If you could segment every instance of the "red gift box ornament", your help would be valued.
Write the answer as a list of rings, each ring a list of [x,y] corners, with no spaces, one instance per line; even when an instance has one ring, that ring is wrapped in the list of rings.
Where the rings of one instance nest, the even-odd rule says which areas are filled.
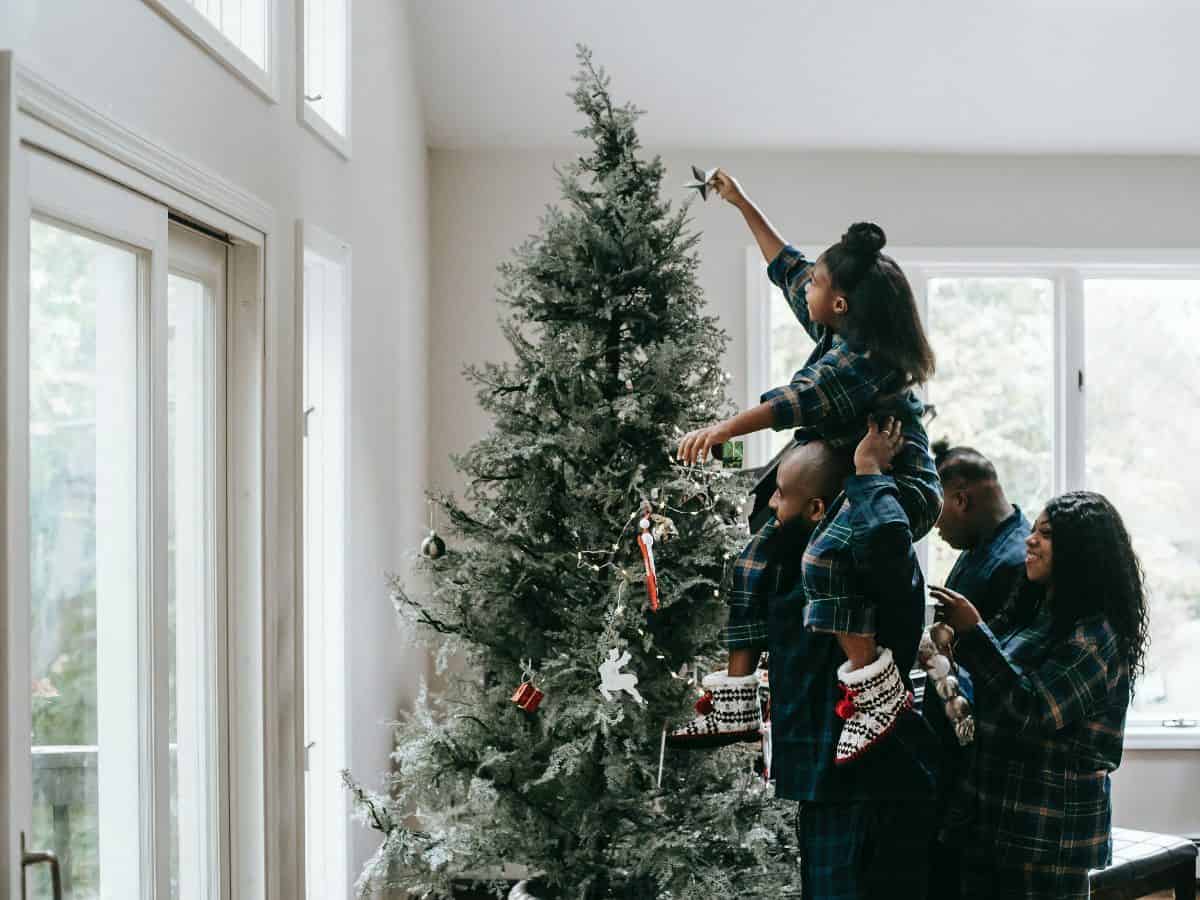
[[[844,720],[850,719],[855,713],[854,697],[858,693],[842,684],[843,697],[835,705],[835,711],[836,715]]]
[[[523,710],[530,713],[535,712],[544,697],[544,692],[534,687],[531,682],[525,681],[520,684],[511,698],[514,703]]]

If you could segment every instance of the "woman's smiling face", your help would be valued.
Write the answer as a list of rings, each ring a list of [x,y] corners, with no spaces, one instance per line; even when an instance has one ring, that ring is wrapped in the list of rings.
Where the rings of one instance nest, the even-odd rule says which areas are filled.
[[[1053,553],[1051,524],[1044,510],[1037,519],[1025,543],[1026,547],[1025,567],[1028,579],[1033,583],[1048,584],[1051,578]]]

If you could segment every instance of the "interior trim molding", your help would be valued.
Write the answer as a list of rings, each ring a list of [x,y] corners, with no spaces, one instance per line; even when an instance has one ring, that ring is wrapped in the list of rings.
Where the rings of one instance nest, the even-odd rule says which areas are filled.
[[[59,88],[18,60],[16,67],[16,102],[19,110],[147,175],[201,203],[212,206],[265,234],[273,229],[275,217],[274,209],[263,200],[210,170],[169,149],[146,139]]]

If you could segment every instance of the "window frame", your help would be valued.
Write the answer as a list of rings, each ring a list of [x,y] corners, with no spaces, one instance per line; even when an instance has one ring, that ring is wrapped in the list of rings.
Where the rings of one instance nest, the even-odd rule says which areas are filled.
[[[297,39],[297,70],[299,74],[297,85],[297,104],[299,121],[345,160],[350,160],[352,156],[352,85],[353,58],[352,51],[353,0],[344,0],[345,8],[344,34],[345,38],[345,132],[339,132],[312,104],[307,95],[308,65],[307,45],[308,33],[306,10],[306,0],[296,0],[295,15]]]
[[[213,489],[209,499],[211,518],[205,525],[211,556],[206,562],[213,585],[205,601],[213,607],[203,625],[212,644],[209,668],[198,677],[196,672],[180,666],[176,648],[177,699],[188,689],[204,698],[209,707],[205,718],[213,733],[208,734],[208,785],[207,831],[200,839],[205,846],[197,855],[203,883],[202,897],[229,897],[229,808],[229,725],[232,712],[230,698],[228,641],[230,615],[227,566],[229,473],[227,463],[230,395],[226,388],[226,352],[231,340],[227,327],[230,305],[230,247],[223,248],[219,264],[212,254],[212,238],[173,220],[168,227],[168,280],[175,275],[200,283],[213,292],[211,308],[203,313],[214,343],[206,348],[205,366],[210,372],[208,404],[212,430],[206,449],[211,455],[207,474]],[[184,755],[176,749],[176,769],[179,774],[179,797],[183,796]],[[182,863],[184,833],[180,829],[180,855]],[[177,741],[183,743],[182,719]],[[163,316],[169,321],[169,310]]]
[[[144,0],[144,2],[204,50],[230,72],[269,103],[278,103],[280,94],[280,84],[278,60],[278,0],[264,0],[267,6],[266,39],[266,67],[260,66],[186,0]]]
[[[1200,249],[971,247],[923,246],[889,246],[888,252],[902,266],[911,283],[922,320],[928,320],[928,282],[939,277],[1022,277],[1050,279],[1054,286],[1054,415],[1052,443],[1052,495],[1086,488],[1087,388],[1084,291],[1088,279],[1200,280]],[[767,265],[756,245],[746,247],[747,344],[745,405],[757,404],[768,373],[770,304],[774,287],[767,276]],[[1126,746],[1132,749],[1200,749],[1200,725],[1164,726],[1169,719],[1144,717],[1127,719]],[[747,465],[763,465],[766,461],[766,435],[760,434],[748,438]],[[923,570],[927,568],[928,548],[924,540],[916,547]],[[816,240],[796,247],[822,247],[826,244]]]
[[[346,644],[345,600],[349,585],[348,563],[353,542],[351,511],[350,412],[353,394],[351,329],[353,320],[352,273],[353,254],[349,244],[307,221],[300,219],[297,223],[297,292],[300,311],[302,406],[308,402],[308,326],[309,318],[306,262],[310,254],[320,259],[323,266],[336,267],[340,275],[340,303],[336,345],[323,345],[323,362],[333,357],[340,364],[342,380],[334,405],[341,431],[337,436],[340,446],[334,453],[341,458],[341,516],[343,524],[338,550],[343,600],[340,634],[334,637],[340,641],[341,670],[340,703],[333,704],[343,712],[350,708],[349,649]],[[349,888],[352,874],[350,870],[351,844],[349,794],[339,785],[333,785],[324,799],[342,808],[338,848],[326,847],[327,852],[334,852],[334,874],[346,877],[344,888]],[[300,682],[307,685],[309,639],[304,617],[308,608],[307,576],[309,571],[309,539],[305,532],[309,517],[306,501],[302,505],[300,611],[301,651]],[[300,812],[306,849],[312,844],[308,831],[307,779],[311,735],[308,720],[309,698],[305,690],[302,704],[304,752],[302,762],[306,783]],[[344,715],[336,728],[341,745],[335,750],[347,767],[353,739],[350,718]],[[303,446],[301,450],[302,501],[308,500],[308,467]],[[312,887],[307,884],[309,862],[306,851],[304,896],[311,896]],[[300,441],[308,441],[308,425],[303,421]],[[318,663],[327,669],[331,660],[328,654]],[[322,487],[326,492],[329,486],[322,480]],[[329,432],[323,432],[324,439],[331,436]],[[323,566],[331,561],[323,557]]]
[[[179,155],[69,95],[11,53],[0,51],[0,224],[23,221],[24,174],[19,151],[23,144],[36,147],[161,203],[190,220],[227,235],[231,241],[227,319],[227,503],[230,682],[238,686],[228,723],[230,896],[252,900],[296,896],[304,868],[294,799],[303,786],[295,677],[296,518],[292,505],[299,485],[292,436],[300,423],[288,361],[296,356],[290,324],[293,302],[278,287],[288,281],[287,236],[275,209],[250,192]],[[5,227],[0,234],[0,342],[10,366],[20,369],[22,337],[20,309],[27,279],[8,268],[9,260],[22,260],[21,227]],[[28,620],[22,617],[24,536],[14,528],[0,553],[0,613],[11,647]],[[0,806],[0,834],[14,847],[28,793],[9,763],[24,738],[0,716],[0,784],[10,800]],[[23,499],[20,440],[3,451],[13,466],[0,466],[0,513],[10,522],[20,522]],[[0,393],[0,423],[21,422],[23,380],[13,377]],[[0,882],[19,891],[19,870],[0,857]],[[10,698],[28,691],[0,674],[0,687]]]

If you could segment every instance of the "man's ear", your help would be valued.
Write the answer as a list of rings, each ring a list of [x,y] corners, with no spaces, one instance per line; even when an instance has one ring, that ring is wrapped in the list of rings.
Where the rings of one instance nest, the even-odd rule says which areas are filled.
[[[973,502],[970,492],[965,490],[959,490],[954,492],[955,499],[961,509],[965,513],[971,509]]]
[[[839,315],[847,315],[849,308],[848,302],[843,295],[835,295],[832,306],[833,311]]]
[[[814,497],[809,500],[808,505],[808,516],[814,523],[819,522],[823,519],[827,511],[827,507],[825,502],[822,498]]]

